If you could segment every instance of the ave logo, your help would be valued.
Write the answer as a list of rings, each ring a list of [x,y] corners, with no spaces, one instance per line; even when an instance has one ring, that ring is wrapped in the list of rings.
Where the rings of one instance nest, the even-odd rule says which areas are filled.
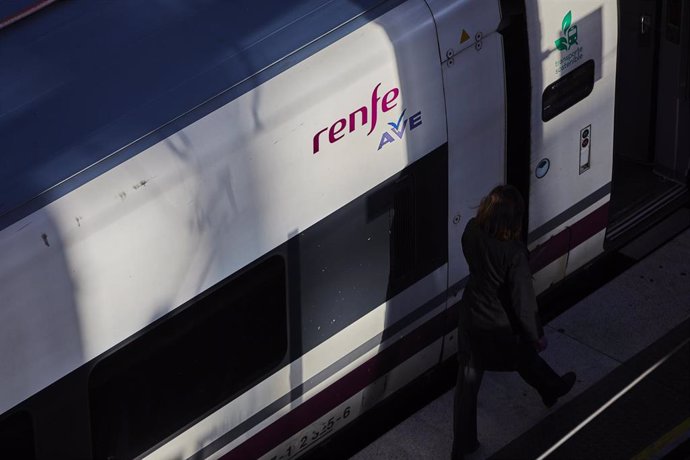
[[[409,130],[411,131],[422,125],[422,116],[421,111],[405,119],[405,115],[406,110],[405,108],[396,122],[390,122],[387,124],[391,127],[390,131],[384,131],[382,134],[377,151],[380,150],[386,145],[394,142],[398,139],[402,139],[409,125]]]

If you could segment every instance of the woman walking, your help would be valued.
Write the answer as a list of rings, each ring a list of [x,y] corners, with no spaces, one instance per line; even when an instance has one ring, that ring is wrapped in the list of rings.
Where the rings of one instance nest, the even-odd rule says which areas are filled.
[[[537,390],[546,406],[550,407],[571,389],[575,381],[575,375],[572,371],[560,376],[537,354],[546,348],[547,344],[540,321],[527,256],[527,249],[521,241],[521,233],[524,210],[524,200],[517,189],[507,184],[494,188],[481,202],[476,217],[469,221],[462,236],[462,248],[469,267],[470,275],[460,305],[458,357],[459,367],[455,397],[453,459],[458,459],[478,449],[476,418],[477,395],[484,370],[497,371],[517,371],[526,382]]]

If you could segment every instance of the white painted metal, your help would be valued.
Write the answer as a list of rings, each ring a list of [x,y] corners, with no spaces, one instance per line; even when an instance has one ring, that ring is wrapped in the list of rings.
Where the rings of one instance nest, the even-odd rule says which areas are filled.
[[[591,238],[574,248],[568,253],[566,253],[537,272],[533,274],[533,279],[535,290],[538,294],[549,288],[555,283],[584,265],[601,252],[601,247],[603,235],[597,234]],[[587,215],[598,209],[609,201],[609,196],[605,196],[588,207],[581,212],[573,216],[562,224],[561,228],[567,229],[580,220],[582,217]]]
[[[70,372],[305,229],[447,141],[449,150],[449,263],[312,350],[150,454],[152,458],[187,457],[269,405],[466,276],[468,271],[460,246],[460,235],[483,195],[505,179],[505,81],[502,37],[495,30],[500,20],[498,0],[413,0],[405,3],[232,102],[0,233],[0,287],[3,296],[0,320],[1,413]],[[543,157],[551,160],[551,171],[541,180],[532,175],[529,227],[532,231],[610,181],[616,46],[616,6],[613,0],[571,2],[567,7],[554,0],[528,0],[532,80],[532,172]],[[553,65],[559,53],[553,49],[563,14],[571,8],[581,41],[583,60],[594,58],[598,71],[593,95],[546,124],[541,121],[541,92],[562,74]],[[224,454],[446,308],[444,302],[247,432],[216,454]],[[387,395],[439,361],[442,343],[439,339],[391,373],[381,392],[370,391],[377,398]],[[591,259],[601,248],[603,231],[576,250],[542,270],[536,284],[545,286]],[[579,175],[579,132],[592,124],[591,169]],[[378,116],[377,126],[341,127],[360,107],[375,110]],[[399,139],[392,135],[389,122],[397,122],[420,112],[421,124]],[[553,230],[558,231],[607,201],[607,197]],[[463,28],[472,36],[469,42],[459,43]],[[360,394],[347,404],[362,404]],[[477,32],[481,32],[481,46],[475,46]],[[382,144],[386,132],[394,141]],[[546,242],[551,233],[534,242]]]
[[[274,374],[162,446],[145,458],[151,459],[188,458],[223,434],[239,425],[285,394],[317,375],[330,365],[379,335],[389,326],[413,311],[418,306],[432,299],[445,286],[446,268],[442,267],[423,279],[414,286],[385,303]],[[445,309],[445,302],[435,306],[427,313],[409,324],[396,335],[373,347],[346,366],[264,421],[224,447],[223,453],[233,449],[287,413],[393,344],[400,338],[413,331]],[[429,361],[407,371],[400,379],[410,380],[438,361],[441,346],[439,340],[433,352],[424,355]],[[379,399],[386,395],[378,394]]]
[[[614,105],[617,37],[617,4],[615,0],[579,0],[564,3],[558,0],[527,0],[531,76],[532,80],[532,137],[529,227],[530,233],[611,181],[612,170]],[[542,122],[542,93],[547,86],[589,59],[593,59],[595,64],[595,82],[593,91],[589,96],[561,114],[546,122]],[[580,175],[580,131],[591,124],[590,168]],[[563,32],[564,18],[570,11],[572,20],[570,27],[578,27],[569,33],[577,33],[577,42],[568,50],[558,50],[555,43],[569,32]],[[539,180],[534,173],[539,162],[548,157],[551,165],[548,174]],[[603,238],[596,237],[598,244],[590,245],[586,258],[590,259],[603,250]],[[565,228],[565,222],[532,243],[532,247],[547,241],[549,237]],[[558,273],[556,281],[566,275],[564,270]],[[587,214],[579,213],[579,219]]]
[[[267,453],[261,456],[259,460],[270,460],[278,458],[283,458],[296,459],[313,447],[329,437],[335,432],[348,424],[360,414],[362,405],[363,391],[360,391],[333,409],[326,413],[317,420],[271,450]],[[219,458],[221,454],[216,454],[210,458]],[[315,432],[318,436],[313,436]]]
[[[106,350],[168,312],[316,222],[446,141],[443,95],[435,31],[428,8],[422,1],[408,2],[349,35],[241,97],[0,233],[0,253],[7,255],[1,267],[0,282],[4,298],[0,326],[0,375],[4,376],[0,404],[1,413]],[[379,98],[395,87],[400,89],[395,108],[384,114],[378,101],[378,125],[368,136],[369,126],[361,127],[312,154],[313,135],[362,106],[371,106],[372,91],[379,85]],[[387,122],[397,121],[404,108],[408,116],[421,111],[423,124],[400,140],[377,150],[383,132],[391,129]]]
[[[474,48],[477,38],[484,37],[496,31],[501,19],[499,0],[486,0],[482,1],[468,0],[449,1],[445,0],[426,0],[432,12],[437,26],[440,52],[442,62],[467,48]],[[463,29],[467,34],[469,40],[463,41]]]
[[[290,453],[295,452],[301,444],[301,440],[307,433],[312,434],[314,430],[323,430],[324,425],[331,419],[335,422],[333,432],[343,427],[363,411],[363,400],[366,393],[366,389],[355,394],[346,401],[324,415],[312,424],[270,451],[265,455],[261,456],[261,460],[268,460],[277,454],[287,459],[288,447],[292,446]],[[396,376],[407,376],[412,374],[416,375],[430,369],[430,365],[440,346],[440,339],[413,355],[410,359],[391,370],[389,375],[393,376],[397,386],[387,387],[389,395],[408,383],[408,379],[395,379]],[[292,455],[288,458],[298,458],[317,443],[311,443],[308,448],[301,451],[296,455]],[[210,457],[210,460],[220,459],[226,449]],[[332,434],[332,432],[318,440],[318,443]],[[343,419],[347,409],[349,410],[347,419]]]
[[[475,214],[481,198],[495,186],[505,181],[505,92],[502,37],[496,32],[483,38],[483,45],[479,51],[474,48],[468,48],[455,57],[453,65],[444,64],[443,70],[448,122],[449,157],[449,287],[468,276],[469,271],[461,249],[461,236],[466,224]],[[458,295],[449,299],[449,306],[460,299]]]

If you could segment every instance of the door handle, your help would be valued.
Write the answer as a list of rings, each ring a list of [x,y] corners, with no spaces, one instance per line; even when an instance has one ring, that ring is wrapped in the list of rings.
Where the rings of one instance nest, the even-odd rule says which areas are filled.
[[[647,15],[642,15],[640,18],[640,35],[644,36],[648,33],[652,26],[652,20],[651,16]]]

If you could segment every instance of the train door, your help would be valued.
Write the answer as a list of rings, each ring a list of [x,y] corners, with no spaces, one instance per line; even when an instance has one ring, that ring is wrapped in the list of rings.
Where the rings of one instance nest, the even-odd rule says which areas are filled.
[[[565,2],[561,0],[525,0],[531,83],[531,114],[530,143],[528,245],[532,253],[531,261],[537,291],[541,292],[602,252],[610,198],[611,182],[618,18],[616,0],[586,0]]]
[[[655,170],[667,177],[683,184],[687,184],[690,153],[690,133],[687,128],[690,127],[690,5],[687,1],[675,0],[667,0],[662,3],[661,21],[662,27],[659,47],[658,90],[657,94],[656,141]]]
[[[610,244],[618,244],[642,230],[666,209],[673,209],[668,205],[686,197],[690,149],[690,134],[687,129],[690,124],[690,51],[688,43],[690,39],[690,4],[682,0],[629,0],[619,2],[621,22],[619,44],[613,176],[610,221],[607,239]]]
[[[454,2],[450,8],[445,1],[427,0],[435,19],[441,55],[441,63],[445,96],[448,136],[448,166],[449,220],[448,234],[449,286],[451,294],[448,305],[452,305],[459,300],[460,292],[469,273],[461,248],[461,236],[466,224],[475,214],[481,198],[495,186],[505,181],[505,81],[502,37],[497,31],[501,16],[498,0],[486,1]]]

